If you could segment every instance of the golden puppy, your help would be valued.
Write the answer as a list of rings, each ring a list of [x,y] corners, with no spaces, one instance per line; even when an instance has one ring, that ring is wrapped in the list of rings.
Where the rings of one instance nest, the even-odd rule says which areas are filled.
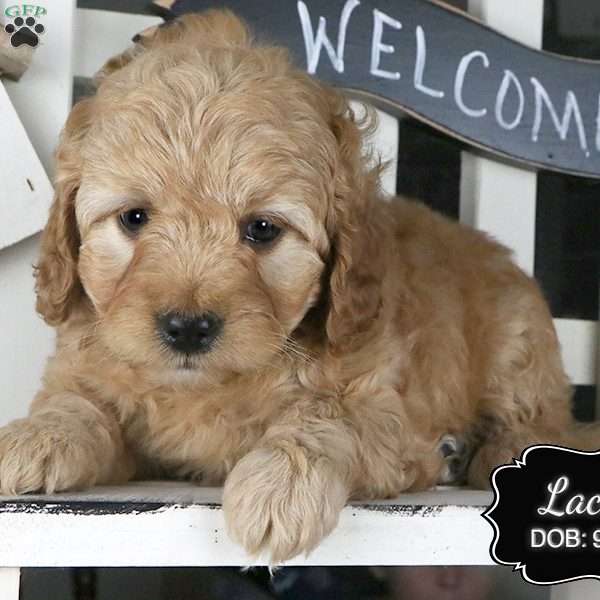
[[[361,152],[362,130],[343,96],[293,67],[283,49],[254,45],[244,25],[228,12],[212,12],[182,18],[104,66],[97,95],[74,106],[57,152],[56,196],[45,231],[37,273],[38,310],[58,331],[56,355],[49,361],[42,388],[32,404],[30,416],[0,430],[0,488],[3,493],[52,492],[126,481],[134,477],[167,476],[224,485],[224,509],[231,535],[251,553],[265,552],[274,564],[311,549],[335,527],[340,511],[349,498],[386,497],[436,484],[446,464],[437,446],[447,433],[478,443],[467,477],[472,484],[486,487],[491,468],[519,454],[526,445],[541,441],[597,447],[595,432],[575,429],[570,413],[570,392],[550,314],[536,284],[512,263],[509,252],[483,234],[444,219],[414,201],[381,202],[377,175]]]

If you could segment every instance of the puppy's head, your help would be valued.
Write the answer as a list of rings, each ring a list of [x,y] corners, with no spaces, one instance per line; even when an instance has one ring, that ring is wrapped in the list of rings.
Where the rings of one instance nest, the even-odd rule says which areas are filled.
[[[98,95],[78,103],[69,117],[57,153],[56,196],[42,242],[42,250],[37,272],[38,311],[54,326],[66,320],[75,306],[85,305],[94,312],[96,331],[108,350],[118,359],[172,378],[183,370],[213,379],[265,366],[281,350],[313,306],[325,295],[329,302],[328,318],[322,325],[333,345],[357,326],[357,321],[371,319],[374,305],[363,239],[377,175],[365,169],[360,131],[344,98],[292,67],[284,50],[254,45],[244,25],[228,12],[209,12],[180,19],[111,61],[100,71]],[[358,282],[356,295],[347,289],[351,281]]]

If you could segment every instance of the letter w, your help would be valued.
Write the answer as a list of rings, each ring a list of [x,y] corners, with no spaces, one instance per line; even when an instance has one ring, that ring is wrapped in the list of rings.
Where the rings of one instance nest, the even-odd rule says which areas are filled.
[[[319,17],[319,25],[315,36],[311,21],[311,17],[305,2],[300,0],[297,4],[298,11],[301,22],[307,57],[307,66],[309,74],[315,74],[318,67],[322,47],[325,46],[326,49],[334,68],[340,73],[344,73],[344,56],[346,37],[346,32],[351,15],[355,8],[360,4],[360,0],[347,0],[341,14],[340,24],[338,34],[337,53],[326,33],[326,20],[323,16]]]

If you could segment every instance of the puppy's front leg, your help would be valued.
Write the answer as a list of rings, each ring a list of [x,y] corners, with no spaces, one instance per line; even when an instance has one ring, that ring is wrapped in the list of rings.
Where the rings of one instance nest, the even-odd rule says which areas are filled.
[[[134,465],[125,448],[116,418],[80,396],[70,393],[48,395],[42,392],[33,403],[29,417],[15,421],[0,429],[0,493],[5,494],[18,494],[38,491],[48,493],[67,490],[87,488],[99,484],[124,482],[133,475]]]
[[[311,551],[336,525],[339,515],[350,494],[351,478],[357,459],[358,444],[355,436],[327,402],[314,401],[298,403],[268,429],[257,447],[240,460],[230,473],[225,484],[223,504],[230,535],[252,555],[267,553],[271,564],[277,564],[303,552]]]

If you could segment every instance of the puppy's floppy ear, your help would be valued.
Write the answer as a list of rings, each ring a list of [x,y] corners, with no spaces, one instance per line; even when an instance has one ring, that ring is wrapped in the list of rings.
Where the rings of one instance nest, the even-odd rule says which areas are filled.
[[[385,271],[384,240],[385,232],[372,207],[378,201],[378,182],[381,167],[367,168],[370,157],[364,155],[361,147],[363,135],[376,124],[368,114],[365,119],[370,125],[359,122],[345,100],[337,94],[333,94],[331,128],[337,141],[339,153],[339,160],[335,175],[335,195],[330,224],[332,247],[329,284],[329,309],[326,325],[326,332],[330,348],[334,353],[336,348],[346,351],[366,342],[369,333],[374,334],[374,326],[382,308],[383,298],[382,284]]]
[[[135,46],[110,59],[94,77],[95,83],[99,84],[109,75],[125,66],[143,52],[149,49],[167,46],[178,43],[184,44],[190,47],[249,47],[252,41],[252,37],[246,24],[232,12],[228,10],[217,10],[213,9],[198,13],[187,14],[142,32],[134,37]]]
[[[36,306],[37,310],[47,323],[54,326],[66,320],[73,305],[82,296],[82,288],[78,277],[77,268],[80,241],[75,214],[75,198],[80,182],[81,167],[80,160],[80,143],[89,126],[93,100],[89,98],[79,102],[71,112],[62,133],[56,155],[57,161],[57,174],[55,184],[55,197],[50,210],[49,219],[42,235],[40,255],[35,270],[37,302]]]

